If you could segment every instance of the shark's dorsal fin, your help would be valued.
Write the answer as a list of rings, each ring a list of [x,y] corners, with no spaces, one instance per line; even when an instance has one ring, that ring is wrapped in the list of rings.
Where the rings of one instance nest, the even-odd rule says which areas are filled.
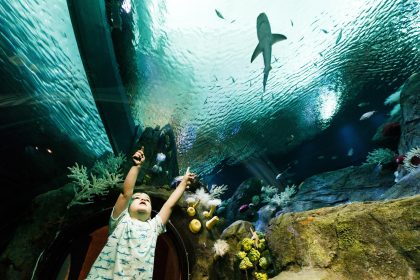
[[[276,44],[275,43],[280,41],[288,39],[287,38],[287,37],[281,34],[272,34],[272,44]]]
[[[257,56],[262,52],[262,50],[260,46],[260,44],[258,44],[255,49],[252,55],[251,60],[251,64]]]

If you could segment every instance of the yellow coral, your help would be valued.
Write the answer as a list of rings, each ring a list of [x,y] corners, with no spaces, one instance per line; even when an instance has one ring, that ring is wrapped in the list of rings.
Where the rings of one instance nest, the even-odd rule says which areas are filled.
[[[244,238],[241,243],[242,247],[246,253],[247,252],[250,250],[251,250],[253,244],[253,240],[249,238]]]
[[[261,257],[259,260],[259,265],[263,270],[264,268],[264,270],[268,268],[268,262],[266,258],[265,257]]]
[[[259,251],[263,251],[264,250],[266,246],[265,243],[265,239],[260,239],[258,244],[257,248]]]
[[[241,270],[247,270],[248,268],[252,268],[253,266],[253,265],[249,259],[248,257],[244,257],[240,263],[239,267],[240,267]]]
[[[255,262],[259,260],[260,256],[260,252],[257,250],[253,248],[252,248],[248,254],[248,258],[253,262]]]
[[[241,251],[237,253],[237,257],[240,259],[244,259],[246,256],[246,252]]]
[[[258,280],[268,280],[268,277],[266,273],[260,273],[256,272],[255,274],[255,278]]]

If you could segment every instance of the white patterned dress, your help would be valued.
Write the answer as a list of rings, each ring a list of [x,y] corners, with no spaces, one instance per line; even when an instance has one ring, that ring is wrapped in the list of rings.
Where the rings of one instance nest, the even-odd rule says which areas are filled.
[[[167,231],[159,215],[145,222],[136,219],[132,219],[126,208],[117,219],[113,219],[111,213],[109,236],[107,242],[92,267],[87,278],[89,280],[97,279],[106,280],[123,280],[139,280],[152,279],[153,275],[154,258],[157,239],[160,234]]]

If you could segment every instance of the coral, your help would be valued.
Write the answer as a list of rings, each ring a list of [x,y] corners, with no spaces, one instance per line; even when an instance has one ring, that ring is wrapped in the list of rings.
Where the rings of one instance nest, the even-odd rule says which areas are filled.
[[[257,244],[257,248],[259,251],[263,251],[264,250],[266,246],[265,239],[260,239],[258,245]]]
[[[237,253],[237,257],[240,259],[244,259],[246,256],[247,255],[246,252],[242,251],[240,251]]]
[[[253,244],[253,240],[249,238],[245,238],[241,241],[241,245],[244,251],[247,252],[251,250]]]
[[[214,251],[215,256],[224,256],[229,249],[229,245],[225,240],[219,239],[214,243],[213,249],[213,253]]]
[[[267,269],[269,264],[266,258],[265,257],[261,257],[259,260],[259,265],[262,269],[266,270],[264,269]]]
[[[255,279],[258,280],[268,280],[268,277],[266,273],[263,273],[255,272]]]
[[[420,165],[420,147],[417,147],[413,148],[407,152],[405,158],[403,162],[406,170],[411,173],[415,171]]]
[[[261,194],[262,202],[265,203],[270,203],[272,197],[277,193],[277,189],[273,186],[263,186],[261,189]]]
[[[113,174],[119,173],[122,165],[126,158],[122,153],[119,153],[117,157],[112,154],[108,155],[105,160],[97,160],[92,168],[92,172],[100,177],[104,177],[106,173],[107,172]]]
[[[237,257],[241,260],[239,264],[239,268],[246,271],[250,269],[256,279],[267,279],[266,271],[272,263],[271,258],[272,260],[271,254],[268,250],[264,250],[265,246],[265,237],[263,233],[250,229],[252,236],[252,238],[245,237],[240,243],[243,250],[237,253]]]
[[[296,192],[296,186],[294,185],[290,186],[292,187],[287,186],[284,191],[279,194],[277,193],[272,197],[269,203],[275,206],[280,207],[278,206],[282,207],[286,206],[290,201],[291,196],[293,196]]]
[[[227,185],[219,185],[221,186],[216,185],[212,185],[209,192],[213,199],[221,198],[219,197],[224,194],[228,188]]]
[[[379,148],[380,149],[376,149],[371,152],[369,152],[365,163],[361,164],[365,166],[373,164],[384,164],[388,163],[393,162],[396,155],[393,151],[389,149]]]
[[[239,268],[242,270],[246,270],[253,267],[253,265],[251,261],[250,261],[248,257],[244,257],[240,263]]]
[[[209,206],[209,202],[212,198],[212,197],[204,188],[200,188],[198,189],[197,189],[194,195],[194,198],[195,196],[196,200],[200,200],[200,202],[204,207],[208,208]]]
[[[248,254],[248,258],[253,262],[257,262],[260,258],[260,252],[254,248],[251,248],[251,249]]]
[[[87,168],[77,163],[72,167],[67,167],[70,171],[69,178],[73,179],[75,195],[74,197],[67,207],[68,208],[77,204],[86,204],[93,203],[93,197],[100,195],[105,195],[109,192],[109,188],[115,186],[122,181],[122,174],[119,173],[122,164],[125,159],[125,157],[121,154],[116,157],[112,155],[108,156],[104,161],[97,161],[92,168],[91,177],[91,181],[89,178]],[[96,175],[92,174],[96,172]]]

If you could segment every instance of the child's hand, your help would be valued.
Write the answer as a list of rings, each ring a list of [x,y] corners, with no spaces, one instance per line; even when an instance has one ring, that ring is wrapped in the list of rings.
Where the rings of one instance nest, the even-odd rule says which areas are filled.
[[[135,166],[140,166],[145,160],[144,152],[144,148],[143,145],[141,149],[136,151],[132,157],[133,161]]]
[[[185,183],[187,189],[188,189],[190,184],[195,180],[196,176],[196,174],[192,173],[189,172],[189,167],[188,167],[185,174],[184,175],[182,181],[183,182]]]

